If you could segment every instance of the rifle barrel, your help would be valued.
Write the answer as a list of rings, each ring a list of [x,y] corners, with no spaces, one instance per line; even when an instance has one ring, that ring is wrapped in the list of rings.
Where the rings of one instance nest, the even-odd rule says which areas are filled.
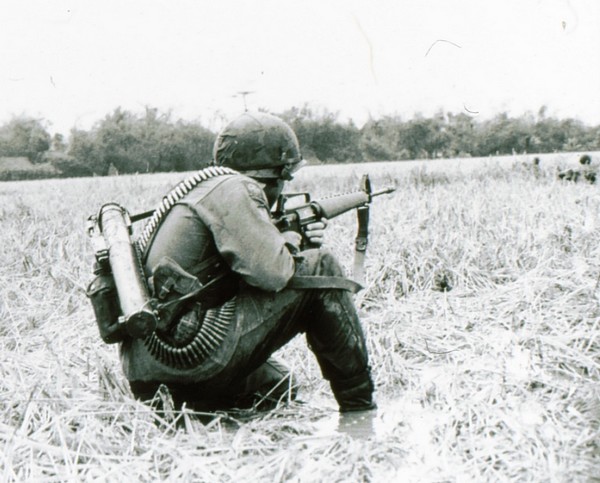
[[[389,193],[393,192],[397,189],[395,187],[391,187],[391,186],[375,192],[370,195],[372,197],[374,197]]]

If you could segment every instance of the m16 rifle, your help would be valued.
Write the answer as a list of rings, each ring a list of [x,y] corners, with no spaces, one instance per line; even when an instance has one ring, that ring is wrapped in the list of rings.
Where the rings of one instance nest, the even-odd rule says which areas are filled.
[[[282,194],[278,199],[272,217],[275,225],[281,232],[288,231],[294,231],[304,236],[304,232],[307,226],[324,218],[331,219],[356,208],[366,210],[373,198],[396,191],[394,187],[388,187],[372,193],[369,177],[365,175],[362,179],[360,189],[355,192],[335,195],[319,200],[311,200],[310,193],[300,193]],[[290,199],[303,197],[301,204],[291,208],[286,207]],[[305,239],[305,246],[310,247],[309,241]]]
[[[363,268],[364,258],[368,242],[369,207],[373,198],[396,191],[394,187],[387,187],[373,193],[368,175],[364,175],[361,180],[359,191],[331,196],[320,200],[311,200],[309,193],[302,193],[282,194],[278,199],[272,215],[275,226],[282,232],[291,230],[303,235],[302,249],[314,248],[306,237],[305,232],[307,226],[324,218],[331,219],[356,208],[358,220],[358,229],[355,246],[354,278],[360,282],[364,277]],[[287,207],[289,200],[294,198],[301,198],[300,204],[291,208]]]

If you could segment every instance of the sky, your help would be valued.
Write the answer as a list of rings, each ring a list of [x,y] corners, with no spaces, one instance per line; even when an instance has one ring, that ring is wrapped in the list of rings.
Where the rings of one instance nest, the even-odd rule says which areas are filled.
[[[408,119],[418,113],[428,116],[440,111],[467,114],[483,120],[505,111],[512,116],[538,112],[541,106],[547,106],[547,115],[576,118],[589,125],[600,125],[600,0],[209,0],[3,0],[0,5],[0,123],[20,114],[44,119],[50,132],[70,133],[71,128],[88,129],[118,107],[142,114],[147,106],[171,113],[172,118],[200,122],[215,130],[244,110],[262,108],[275,113],[307,104],[317,111],[325,109],[338,114],[340,121],[353,120],[357,125],[389,114]]]

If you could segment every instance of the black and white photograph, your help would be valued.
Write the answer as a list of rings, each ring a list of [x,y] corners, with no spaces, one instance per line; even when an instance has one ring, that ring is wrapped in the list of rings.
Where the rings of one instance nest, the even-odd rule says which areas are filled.
[[[155,481],[212,482],[513,482],[600,483],[600,3],[596,0],[220,0],[4,0],[0,12],[0,482]]]

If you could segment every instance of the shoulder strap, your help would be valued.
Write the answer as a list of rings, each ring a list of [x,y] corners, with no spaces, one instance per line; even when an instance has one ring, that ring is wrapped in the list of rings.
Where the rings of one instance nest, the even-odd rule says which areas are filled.
[[[355,240],[355,252],[353,270],[353,276],[360,284],[364,283],[365,277],[365,270],[364,266],[368,242],[369,226],[369,204],[365,206],[359,207],[357,209],[357,217],[358,225],[357,236]]]

